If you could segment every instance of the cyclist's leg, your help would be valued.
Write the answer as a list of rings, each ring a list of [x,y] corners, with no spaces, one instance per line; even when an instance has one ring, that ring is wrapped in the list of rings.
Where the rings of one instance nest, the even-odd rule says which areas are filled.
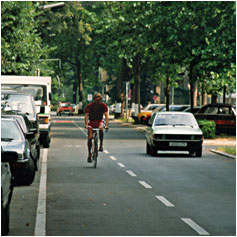
[[[104,136],[103,127],[104,123],[102,123],[104,122],[100,123],[99,128],[100,129],[99,132],[100,146],[99,151],[103,151],[103,140]]]
[[[92,142],[93,132],[92,128],[88,128],[88,162],[91,162],[91,154]]]

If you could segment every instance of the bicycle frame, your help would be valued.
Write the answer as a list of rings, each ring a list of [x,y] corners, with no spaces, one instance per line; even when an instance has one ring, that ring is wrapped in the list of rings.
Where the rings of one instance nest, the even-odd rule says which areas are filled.
[[[92,157],[94,164],[94,168],[98,167],[97,166],[98,149],[98,138],[97,131],[101,130],[98,128],[92,128],[93,133],[92,142]]]

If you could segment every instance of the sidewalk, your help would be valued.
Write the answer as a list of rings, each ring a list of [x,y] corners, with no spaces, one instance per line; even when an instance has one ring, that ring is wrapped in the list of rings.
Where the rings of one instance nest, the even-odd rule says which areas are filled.
[[[203,144],[203,145],[208,146],[236,146],[236,137],[232,136],[234,137],[219,137],[212,139],[204,139]],[[122,122],[121,120],[115,119],[112,121],[119,123],[124,126],[128,126],[144,132],[146,131],[146,125],[129,123],[130,122]],[[236,159],[236,157],[232,155],[230,155],[226,153],[218,151],[214,149],[210,149],[209,151],[216,153],[220,155],[234,159]]]

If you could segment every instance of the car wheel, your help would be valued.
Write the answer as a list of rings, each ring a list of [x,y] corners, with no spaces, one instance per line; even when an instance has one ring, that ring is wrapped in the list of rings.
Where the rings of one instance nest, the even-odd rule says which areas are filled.
[[[146,124],[148,124],[150,119],[151,118],[147,119]]]
[[[196,157],[202,157],[202,147],[201,147],[197,150],[196,151]]]
[[[146,146],[146,152],[147,154],[151,154],[150,147],[150,146],[147,141]]]
[[[30,157],[29,162],[29,164],[27,174],[27,178],[25,180],[24,184],[27,185],[31,185],[33,183],[35,176],[35,165],[32,159]]]
[[[155,148],[151,145],[150,148],[150,154],[153,156],[157,155],[157,149]]]
[[[141,124],[145,124],[144,119],[144,117],[141,117],[140,122]]]
[[[1,206],[1,236],[6,235],[7,235],[9,231],[9,227],[10,211],[10,207],[9,202],[4,210],[2,203]]]
[[[50,139],[48,134],[47,136],[44,137],[42,142],[43,146],[43,148],[49,148],[50,143]]]

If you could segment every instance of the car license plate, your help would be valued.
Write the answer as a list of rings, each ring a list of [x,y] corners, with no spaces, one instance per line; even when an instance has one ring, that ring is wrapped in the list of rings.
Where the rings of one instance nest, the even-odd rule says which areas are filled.
[[[171,147],[186,147],[187,145],[187,143],[185,142],[170,142],[169,145]]]

